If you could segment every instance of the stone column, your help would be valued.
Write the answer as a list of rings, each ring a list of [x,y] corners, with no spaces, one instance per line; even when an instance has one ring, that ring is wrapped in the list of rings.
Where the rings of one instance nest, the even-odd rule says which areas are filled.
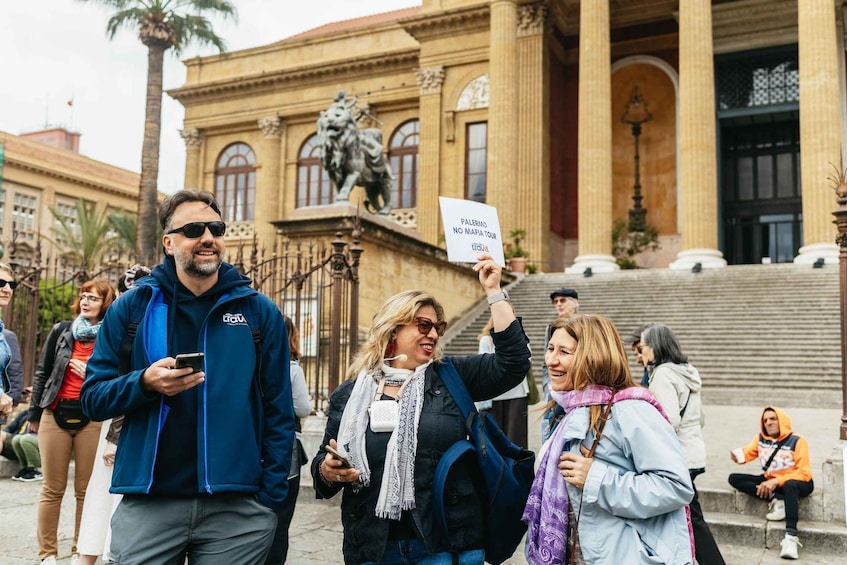
[[[578,254],[573,265],[565,270],[570,273],[582,273],[589,267],[595,272],[610,272],[619,268],[611,254],[612,239],[612,168],[611,89],[610,37],[609,1],[605,0],[586,0],[580,3],[578,117]]]
[[[486,203],[497,208],[502,235],[506,239],[510,230],[527,228],[518,224],[517,203],[517,150],[518,128],[517,59],[517,6],[515,0],[492,0],[490,10],[489,93],[488,137],[487,142],[487,174]]]
[[[679,54],[680,64],[679,110],[680,122],[679,128],[680,164],[679,170],[681,233],[682,249],[670,269],[688,269],[699,262],[703,268],[722,268],[727,264],[717,246],[718,225],[717,158],[715,104],[711,0],[687,0],[679,6]]]
[[[832,0],[803,0],[798,2],[798,24],[799,46],[801,178],[804,245],[795,259],[795,263],[810,264],[822,257],[828,263],[838,264],[838,247],[834,242],[835,233],[832,227],[832,194],[828,179],[841,162],[839,97],[843,85],[839,84],[838,61],[839,54],[836,36],[835,10]]]
[[[527,231],[524,247],[530,253],[530,262],[549,261],[550,200],[549,115],[549,65],[545,32],[548,13],[548,8],[540,3],[520,7],[518,11],[518,86],[519,102],[518,106],[517,211],[516,226]]]
[[[418,69],[416,73],[417,82],[420,87],[420,111],[419,172],[417,196],[417,229],[428,243],[436,245],[442,226],[439,213],[440,177],[441,97],[441,91],[445,73],[444,67],[440,65],[431,67]]]
[[[203,137],[202,131],[196,128],[191,128],[178,131],[185,142],[186,150],[186,159],[184,181],[183,188],[201,189],[200,153]]]
[[[276,231],[271,222],[279,219],[279,208],[281,185],[281,156],[280,152],[281,140],[284,130],[284,121],[278,117],[272,116],[259,119],[258,124],[264,135],[259,161],[262,167],[257,171],[254,217],[254,230],[258,240],[260,250],[263,246],[270,248],[276,236]]]

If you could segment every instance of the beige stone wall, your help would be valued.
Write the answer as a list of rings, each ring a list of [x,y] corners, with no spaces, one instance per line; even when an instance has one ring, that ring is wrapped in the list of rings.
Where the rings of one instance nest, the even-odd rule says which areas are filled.
[[[123,210],[134,213],[137,207],[137,197],[140,179],[138,174],[88,158],[68,150],[53,147],[14,135],[0,132],[0,141],[5,147],[5,161],[2,173],[3,203],[0,219],[0,238],[5,244],[11,240],[13,229],[13,214],[15,193],[35,198],[36,210],[33,232],[18,234],[18,243],[34,247],[38,233],[49,238],[55,237],[50,228],[54,225],[54,218],[49,208],[61,203],[72,207],[78,199],[97,204],[98,209]],[[42,251],[49,252],[49,243],[45,242],[48,247]],[[22,231],[21,226],[15,226],[18,231]]]

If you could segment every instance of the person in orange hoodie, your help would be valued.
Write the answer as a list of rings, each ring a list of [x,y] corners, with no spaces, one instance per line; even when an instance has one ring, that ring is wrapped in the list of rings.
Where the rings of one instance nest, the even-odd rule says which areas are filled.
[[[745,447],[733,449],[730,453],[731,459],[740,465],[758,458],[765,474],[757,475],[734,473],[729,476],[729,483],[738,490],[747,494],[770,500],[769,509],[766,519],[772,521],[786,520],[786,534],[781,544],[781,558],[798,559],[798,546],[802,548],[797,535],[799,498],[809,496],[814,488],[810,465],[808,443],[804,437],[792,431],[790,417],[778,408],[768,405],[763,411],[760,422],[760,434]]]

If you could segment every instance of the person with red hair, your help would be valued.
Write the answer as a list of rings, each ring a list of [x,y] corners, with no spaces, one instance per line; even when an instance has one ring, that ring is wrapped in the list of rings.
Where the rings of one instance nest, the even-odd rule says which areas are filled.
[[[83,503],[97,448],[101,424],[89,420],[82,412],[79,396],[86,373],[86,367],[105,314],[115,298],[115,291],[106,279],[98,278],[84,282],[72,307],[76,319],[55,324],[46,340],[36,369],[30,413],[30,430],[39,434],[39,443],[42,460],[43,483],[38,506],[37,533],[41,563],[55,565],[58,552],[57,532],[62,500],[67,484],[71,456],[75,460],[74,487],[76,502],[76,517],[72,553],[76,553]]]

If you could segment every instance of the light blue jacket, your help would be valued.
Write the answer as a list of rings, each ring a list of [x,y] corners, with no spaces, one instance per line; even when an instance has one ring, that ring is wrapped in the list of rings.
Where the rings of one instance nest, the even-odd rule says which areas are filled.
[[[575,516],[579,513],[579,541],[586,564],[663,564],[684,565],[694,563],[686,515],[686,505],[692,500],[694,493],[687,465],[674,430],[656,409],[646,401],[629,399],[617,402],[612,406],[611,415],[604,428],[583,491],[568,484],[568,493]],[[589,407],[576,408],[567,422],[565,450],[578,452],[580,443],[589,450],[596,434],[589,430]]]

